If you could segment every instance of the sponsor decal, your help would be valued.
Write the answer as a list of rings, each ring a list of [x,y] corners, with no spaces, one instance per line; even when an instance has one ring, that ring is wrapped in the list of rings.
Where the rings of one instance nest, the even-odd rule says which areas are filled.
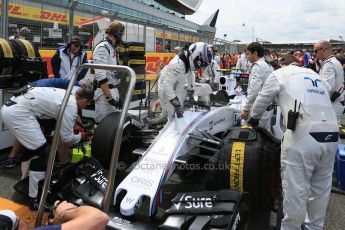
[[[10,18],[11,17],[33,20],[34,21],[39,21],[48,22],[52,23],[57,22],[61,24],[65,24],[65,25],[69,23],[69,19],[68,14],[58,11],[43,9],[35,7],[29,6],[25,6],[23,5],[10,3],[8,9]],[[80,23],[88,19],[88,18],[83,17],[75,15],[74,18],[74,25],[80,25]]]
[[[108,181],[108,179],[104,176],[103,171],[104,170],[99,170],[97,171],[91,175],[91,179],[95,182],[99,184],[102,188],[106,189]]]
[[[238,226],[238,225],[240,222],[240,215],[241,214],[237,213],[235,220],[231,229],[232,230],[236,230]]]
[[[116,216],[112,218],[111,221],[117,224],[129,227],[132,227],[133,225],[131,222],[131,221],[118,217],[116,217]]]
[[[130,123],[131,121],[131,125],[132,124],[140,129],[142,129],[144,125],[139,121],[135,119],[131,119]]]
[[[180,210],[179,209],[182,203],[184,209],[195,209],[212,208],[213,206],[213,202],[211,202],[215,199],[210,197],[200,198],[195,198],[189,195],[185,196],[185,194],[183,194],[180,199],[178,203],[174,203],[176,210]]]
[[[142,187],[150,188],[154,183],[154,181],[149,179],[143,178],[144,177],[133,176],[130,180],[131,183],[136,184]]]
[[[209,121],[209,129],[210,131],[213,130],[214,125],[212,120],[210,123]]]
[[[320,79],[313,79],[309,77],[303,77],[305,78],[303,79],[308,81],[309,80],[312,84],[314,87],[318,87],[318,82],[322,82],[321,81]]]
[[[221,119],[215,122],[214,121],[214,126],[215,126],[224,121],[225,121],[225,118],[221,118]]]
[[[244,155],[245,143],[243,142],[234,142],[232,148],[231,154],[230,173],[230,190],[241,191],[242,193],[243,189],[243,173]]]
[[[325,95],[325,91],[324,90],[314,89],[307,89],[308,94],[309,93],[313,93],[323,95]]]

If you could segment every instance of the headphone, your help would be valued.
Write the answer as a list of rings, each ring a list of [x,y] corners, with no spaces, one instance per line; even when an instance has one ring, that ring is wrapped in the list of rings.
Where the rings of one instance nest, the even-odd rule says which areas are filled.
[[[122,43],[123,41],[122,39],[123,33],[125,29],[125,27],[121,24],[123,23],[120,23],[121,27],[116,31],[113,33],[113,35],[115,38],[117,43]]]
[[[117,42],[122,43],[122,39],[123,33],[116,31],[113,35],[115,38]]]

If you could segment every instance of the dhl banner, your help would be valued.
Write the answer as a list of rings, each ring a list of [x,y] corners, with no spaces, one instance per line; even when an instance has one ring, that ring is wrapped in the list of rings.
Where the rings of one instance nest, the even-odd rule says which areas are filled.
[[[155,34],[156,36],[156,38],[162,38],[174,40],[178,40],[188,42],[195,42],[199,41],[198,37],[184,34],[181,34],[173,33],[165,31],[165,33],[162,31],[156,30]]]
[[[12,17],[31,20],[36,21],[50,22],[52,23],[57,22],[61,24],[68,24],[69,22],[69,17],[68,13],[64,13],[57,11],[50,10],[44,9],[28,6],[10,3],[9,6],[9,16]],[[75,15],[74,18],[74,25],[78,26],[80,23],[88,19],[88,18],[83,17]]]
[[[163,66],[169,63],[171,59],[175,56],[175,53],[162,53],[146,52],[145,57],[146,55],[146,79],[149,80],[155,80],[157,76],[157,74],[156,73],[160,71]],[[53,74],[51,66],[51,59],[55,53],[57,51],[55,50],[39,50],[42,59],[46,60],[48,65],[48,73],[50,77],[53,77]],[[90,60],[92,57],[92,53],[91,51],[87,51],[87,55]]]
[[[177,54],[173,53],[162,53],[146,52],[146,79],[151,80],[155,80],[157,75],[155,74],[160,71],[163,66],[169,63],[172,58]]]

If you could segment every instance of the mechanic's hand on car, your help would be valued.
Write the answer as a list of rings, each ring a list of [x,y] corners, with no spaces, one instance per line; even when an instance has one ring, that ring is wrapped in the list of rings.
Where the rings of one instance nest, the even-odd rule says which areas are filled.
[[[247,125],[248,125],[254,128],[257,128],[259,124],[259,119],[250,118],[247,123]]]
[[[170,103],[173,105],[177,118],[182,118],[183,116],[183,109],[177,97],[176,95],[176,97],[170,100]]]
[[[241,114],[241,119],[246,120],[249,118],[249,111],[245,111],[243,110]]]
[[[113,106],[117,109],[119,110],[122,109],[122,105],[123,106],[121,102],[116,100],[112,98],[113,99],[108,100],[109,104]]]
[[[197,105],[197,103],[194,98],[194,90],[187,90],[187,94],[189,98],[189,100],[192,106],[193,105]]]
[[[74,135],[75,134],[79,134],[81,132],[85,132],[85,129],[79,125],[75,125],[73,128]]]

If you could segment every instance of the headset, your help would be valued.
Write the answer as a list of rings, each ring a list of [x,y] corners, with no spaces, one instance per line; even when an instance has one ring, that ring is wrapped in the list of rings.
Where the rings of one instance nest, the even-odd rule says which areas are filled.
[[[116,42],[117,44],[121,44],[123,42],[122,37],[124,33],[125,28],[121,23],[121,28],[115,32],[113,34],[114,38],[115,36]]]

